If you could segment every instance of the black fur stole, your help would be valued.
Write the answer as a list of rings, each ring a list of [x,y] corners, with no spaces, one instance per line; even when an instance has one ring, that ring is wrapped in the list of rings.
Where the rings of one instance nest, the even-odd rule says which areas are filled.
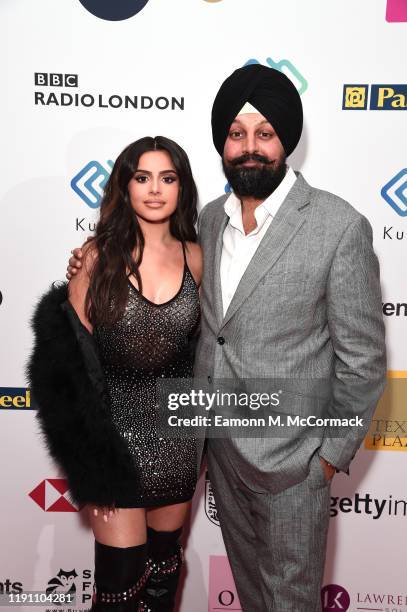
[[[134,464],[125,440],[119,434],[109,416],[104,387],[103,371],[97,355],[93,337],[82,324],[67,299],[67,282],[58,285],[54,285],[43,295],[35,309],[31,324],[35,337],[34,347],[26,368],[29,384],[38,407],[37,414],[49,453],[61,467],[67,477],[72,497],[77,504],[92,503],[96,505],[114,505],[125,508],[137,484],[138,478]]]

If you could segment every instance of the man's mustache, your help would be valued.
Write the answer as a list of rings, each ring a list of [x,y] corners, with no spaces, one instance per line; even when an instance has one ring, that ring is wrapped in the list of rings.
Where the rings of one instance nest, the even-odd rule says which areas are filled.
[[[259,154],[245,154],[230,161],[230,165],[234,166],[242,164],[248,161],[255,161],[260,162],[266,164],[271,164],[273,160],[270,160],[266,157],[263,156]]]

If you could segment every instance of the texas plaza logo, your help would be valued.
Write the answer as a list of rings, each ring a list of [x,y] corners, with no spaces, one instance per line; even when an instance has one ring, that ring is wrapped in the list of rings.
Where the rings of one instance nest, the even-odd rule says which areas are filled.
[[[367,435],[364,442],[364,448],[373,451],[407,451],[407,421],[405,408],[407,404],[407,371],[389,371],[387,383],[385,390],[378,404]],[[382,306],[389,308],[388,303]]]

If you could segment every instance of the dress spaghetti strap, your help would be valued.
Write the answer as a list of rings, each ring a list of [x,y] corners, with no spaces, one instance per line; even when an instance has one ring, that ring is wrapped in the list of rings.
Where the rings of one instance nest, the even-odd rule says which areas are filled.
[[[184,261],[185,266],[187,266],[188,268],[187,262],[185,249],[185,245],[184,242],[181,242],[182,248],[183,249]]]

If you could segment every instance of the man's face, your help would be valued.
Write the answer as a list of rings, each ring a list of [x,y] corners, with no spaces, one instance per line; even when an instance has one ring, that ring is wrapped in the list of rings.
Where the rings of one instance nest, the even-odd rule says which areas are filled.
[[[276,188],[284,177],[286,169],[286,155],[281,142],[272,126],[265,117],[258,113],[248,113],[237,116],[231,126],[225,144],[222,161],[225,174],[235,193],[240,196],[252,197],[256,199],[266,199]]]

